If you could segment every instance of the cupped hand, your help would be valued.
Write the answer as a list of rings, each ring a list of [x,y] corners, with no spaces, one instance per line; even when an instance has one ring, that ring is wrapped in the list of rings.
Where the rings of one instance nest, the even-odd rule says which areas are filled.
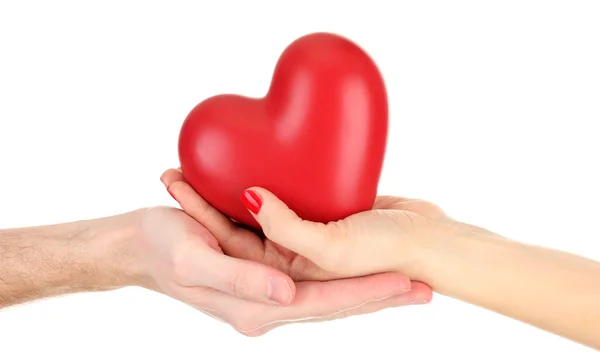
[[[440,255],[444,242],[468,232],[463,225],[450,218],[437,206],[428,202],[414,199],[388,196],[377,197],[372,209],[355,214],[343,219],[325,224],[303,220],[280,199],[268,190],[258,187],[246,189],[242,195],[242,200],[250,212],[256,219],[268,239],[311,260],[316,265],[336,277],[361,276],[386,271],[401,272],[412,280],[428,282],[427,275],[429,268]]]
[[[296,284],[296,296],[290,305],[284,309],[289,310],[279,322],[293,322],[310,318],[318,320],[333,319],[350,315],[378,311],[385,308],[415,303],[427,303],[431,301],[432,295],[431,288],[420,282],[412,282],[403,275],[396,273],[381,273],[358,278],[333,280],[341,275],[325,270],[308,259],[289,250],[238,225],[222,214],[201,198],[185,180],[179,169],[169,169],[161,176],[161,180],[171,195],[180,205],[187,214],[192,217],[214,235],[222,251],[228,256],[258,263],[274,268],[290,277]],[[395,293],[390,295],[388,283],[396,287]],[[284,307],[268,308],[271,313]]]
[[[256,261],[240,259],[226,255],[222,252],[227,249],[204,227],[179,208],[157,207],[141,211],[140,224],[140,235],[137,258],[141,262],[145,272],[141,285],[165,294],[186,303],[211,316],[227,323],[246,336],[258,336],[286,323],[328,320],[377,311],[387,307],[423,303],[430,295],[425,286],[411,290],[410,282],[403,275],[391,273],[325,282],[294,282],[289,276],[275,268]]]
[[[255,187],[247,190],[241,198],[247,202],[250,212],[261,226],[265,238],[237,225],[201,198],[185,180],[179,168],[165,171],[161,179],[171,194],[185,211],[212,232],[225,249],[226,254],[263,263],[286,273],[295,281],[308,280],[322,280],[360,276],[384,272],[401,272],[414,281],[423,281],[434,245],[456,234],[457,224],[435,205],[421,200],[388,196],[378,196],[371,210],[362,212],[341,220],[325,224],[302,220],[279,199],[266,189]],[[413,286],[422,289],[418,282],[413,282]]]
[[[215,237],[204,227],[179,209],[161,206],[145,210],[141,219],[141,240],[145,246],[140,251],[152,285],[160,291],[180,300],[187,301],[201,308],[200,302],[211,296],[225,294],[266,304],[277,305],[288,305],[294,297],[296,290],[295,284],[289,276],[271,267],[251,261],[239,259],[225,255]]]
[[[273,203],[261,208],[261,215],[257,222],[265,224],[263,230],[266,237],[236,224],[205,201],[187,182],[179,169],[169,169],[161,175],[161,180],[173,198],[177,201],[184,211],[209,230],[216,238],[225,253],[230,256],[262,263],[285,273],[295,281],[316,280],[322,281],[391,271],[395,271],[397,267],[385,266],[390,257],[369,254],[378,261],[368,262],[372,265],[385,268],[358,274],[350,272],[342,272],[319,259],[320,254],[329,251],[334,242],[328,240],[330,236],[322,230],[325,225],[320,224],[310,225],[318,231],[301,231],[302,234],[311,233],[312,236],[295,235],[289,228],[295,228],[295,224],[289,225],[289,217],[296,215],[271,194],[268,195]],[[430,289],[417,281],[414,290],[424,295],[426,301],[430,295]],[[388,198],[382,197],[377,200],[380,205],[392,205]],[[356,239],[371,240],[376,236],[355,236]],[[299,253],[303,251],[310,253],[312,257]],[[281,243],[273,238],[282,239]],[[381,221],[374,223],[381,225]]]

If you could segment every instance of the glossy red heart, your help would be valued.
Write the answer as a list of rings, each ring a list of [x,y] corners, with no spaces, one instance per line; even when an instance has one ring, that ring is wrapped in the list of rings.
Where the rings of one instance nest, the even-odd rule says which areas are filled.
[[[321,222],[336,221],[358,212],[371,209],[375,200],[386,147],[388,126],[388,103],[384,82],[376,64],[360,47],[346,38],[331,33],[313,33],[297,39],[285,49],[278,60],[268,92],[263,98],[252,98],[235,95],[217,95],[204,100],[189,113],[182,126],[179,139],[179,156],[184,177],[205,200],[229,217],[246,225],[260,228],[239,198],[246,188],[254,186],[264,187],[274,193],[303,219]]]

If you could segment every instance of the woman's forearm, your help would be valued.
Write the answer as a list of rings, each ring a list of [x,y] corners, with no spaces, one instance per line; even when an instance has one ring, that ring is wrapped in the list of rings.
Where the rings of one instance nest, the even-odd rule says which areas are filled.
[[[9,306],[33,300],[78,292],[107,290],[124,286],[128,275],[123,271],[129,258],[126,252],[127,240],[131,238],[132,230],[127,223],[127,215],[122,216],[47,226],[0,230],[0,309]]]
[[[600,350],[600,263],[568,253],[520,243],[503,238],[487,232],[477,231],[440,244],[436,248],[426,280],[435,291],[516,319]]]

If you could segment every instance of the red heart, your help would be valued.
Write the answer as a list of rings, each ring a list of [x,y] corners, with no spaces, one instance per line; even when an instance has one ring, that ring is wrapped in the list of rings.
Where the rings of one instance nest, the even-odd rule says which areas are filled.
[[[313,33],[297,39],[285,49],[277,63],[268,93],[261,99],[232,95],[221,95],[210,97],[199,104],[189,113],[182,126],[179,139],[179,156],[184,177],[205,200],[229,217],[246,225],[260,228],[239,198],[245,189],[252,186],[264,187],[274,193],[302,218],[325,223],[338,220],[358,212],[371,209],[375,199],[386,147],[388,126],[388,106],[385,85],[377,66],[365,52],[350,40],[330,33]]]

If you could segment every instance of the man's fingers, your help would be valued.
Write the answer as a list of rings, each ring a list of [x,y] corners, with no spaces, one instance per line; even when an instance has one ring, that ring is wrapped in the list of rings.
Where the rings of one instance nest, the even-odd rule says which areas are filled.
[[[185,212],[209,230],[216,237],[219,242],[223,242],[229,239],[237,228],[230,220],[207,202],[186,182],[177,180],[166,186],[169,192],[173,195]]]
[[[173,197],[181,206],[185,212],[201,224],[211,231],[212,234],[220,241],[224,240],[231,235],[231,230],[236,228],[230,220],[223,215],[202,198],[186,181],[182,173],[179,169],[169,169],[161,175],[161,180]]]
[[[413,282],[413,288],[408,292],[390,297],[383,300],[370,302],[356,308],[347,310],[343,310],[335,314],[311,320],[311,322],[316,322],[327,321],[349,317],[377,312],[387,308],[416,304],[426,304],[430,302],[430,296],[428,293],[428,287],[419,282]]]
[[[381,301],[393,296],[407,292],[411,289],[411,282],[404,276],[394,273],[384,273],[370,276],[323,282],[309,281],[296,283],[296,292],[293,302],[287,306],[275,307],[245,302],[225,296],[220,297],[219,306],[226,314],[230,323],[240,332],[246,335],[255,336],[264,333],[271,325],[299,322],[338,314],[344,311],[358,308],[370,302]]]
[[[184,211],[198,222],[209,230],[217,239],[221,247],[226,254],[231,256],[253,260],[259,260],[263,255],[263,246],[260,240],[253,234],[237,226],[228,218],[222,214],[201,197],[185,180],[180,170],[174,169],[169,169],[161,176],[161,180],[171,195],[179,204]]]
[[[163,173],[160,178],[161,181],[166,188],[173,183],[179,181],[184,181],[185,183],[185,179],[180,169],[171,168],[163,172]]]
[[[411,305],[427,304],[431,300],[429,291],[429,287],[419,282],[413,282],[413,288],[411,291],[386,298],[382,300],[368,302],[358,307],[342,310],[332,314],[304,320],[298,320],[295,322],[304,323],[309,323],[329,321],[346,318],[353,316],[368,314],[384,310],[384,309]],[[281,321],[262,327],[256,334],[261,334],[287,324],[290,322]]]
[[[254,187],[245,191],[242,196],[242,201],[261,226],[266,237],[278,244],[299,254],[315,262],[320,266],[324,266],[323,262],[331,251],[331,247],[335,245],[336,240],[330,226],[324,224],[303,220],[282,201],[272,193],[265,189]]]
[[[184,280],[185,284],[211,288],[239,298],[246,299],[261,303],[283,305],[289,305],[294,298],[296,289],[295,284],[292,279],[283,273],[271,267],[255,262],[230,257],[211,250],[208,256],[194,265],[196,269],[188,266],[189,272],[184,270],[181,275],[189,278]]]
[[[370,302],[380,301],[399,294],[403,294],[412,290],[410,280],[402,275],[394,273],[384,273],[369,276],[323,282],[303,282],[297,283],[297,290],[295,299],[292,305],[274,310],[267,314],[266,321],[301,321],[334,315],[344,311],[360,307]]]
[[[195,307],[207,309],[216,316],[232,325],[239,332],[248,336],[260,336],[276,327],[291,323],[330,320],[349,316],[374,312],[390,307],[394,307],[414,303],[425,303],[431,300],[432,293],[431,288],[420,282],[411,282],[404,276],[394,273],[383,273],[370,276],[325,282],[303,282],[297,283],[296,294],[293,302],[287,306],[271,306],[245,300],[215,290],[202,294],[203,298],[194,303]]]

